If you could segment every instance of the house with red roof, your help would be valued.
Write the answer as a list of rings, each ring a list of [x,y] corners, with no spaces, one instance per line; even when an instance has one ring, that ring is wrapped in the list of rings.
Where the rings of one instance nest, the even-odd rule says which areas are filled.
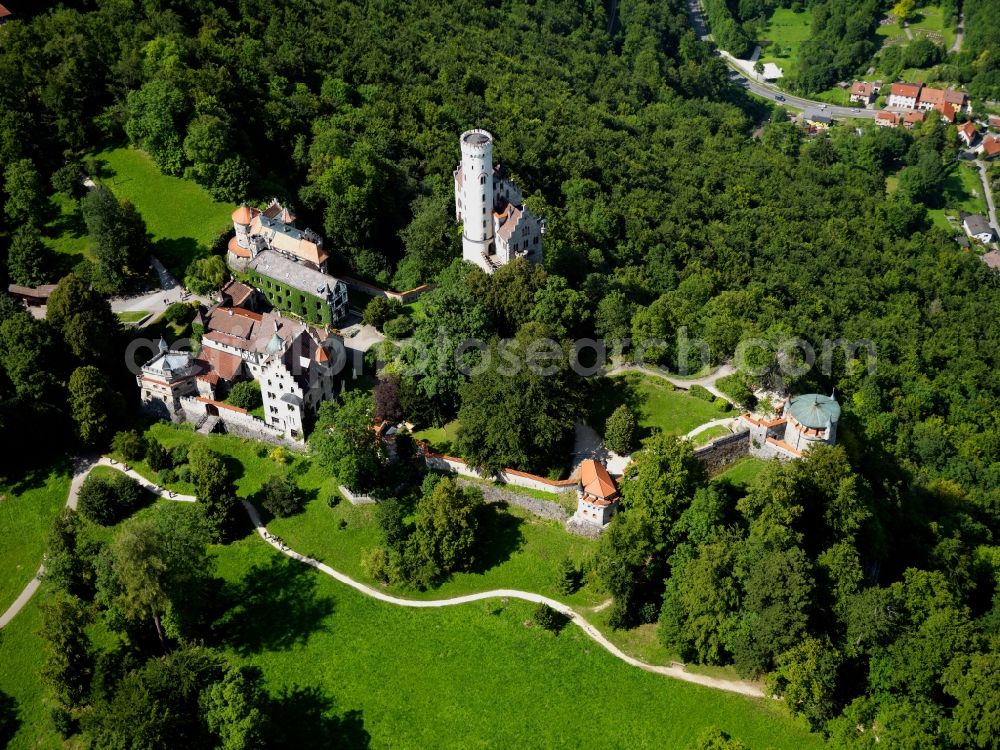
[[[879,89],[872,83],[861,81],[857,81],[852,84],[850,92],[850,102],[862,103],[866,106],[872,104],[875,100]]]
[[[875,126],[893,128],[898,127],[901,122],[902,118],[898,113],[883,110],[876,112],[875,119]]]
[[[591,459],[585,459],[579,466],[578,493],[578,506],[573,520],[601,528],[605,527],[611,520],[618,509],[620,496],[617,484],[603,464]]]
[[[957,127],[958,136],[967,147],[971,147],[978,136],[978,130],[974,122],[968,121]]]
[[[993,134],[991,134],[983,138],[981,157],[985,159],[993,159],[1000,155],[1000,136]]]

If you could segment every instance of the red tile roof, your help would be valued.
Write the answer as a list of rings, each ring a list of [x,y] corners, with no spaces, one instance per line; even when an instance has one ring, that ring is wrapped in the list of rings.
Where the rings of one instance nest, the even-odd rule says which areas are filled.
[[[580,481],[583,492],[598,501],[609,503],[614,502],[618,496],[617,486],[604,465],[592,459],[585,459],[580,466]]]
[[[237,239],[234,235],[230,240],[228,244],[228,251],[237,257],[248,258],[252,257],[249,249],[239,246]]]
[[[957,127],[958,132],[966,137],[967,141],[971,141],[975,137],[977,130],[975,124],[970,121],[968,121]]]
[[[983,150],[986,155],[990,157],[997,155],[1000,151],[1000,137],[994,136],[983,139]]]
[[[203,347],[198,355],[197,360],[202,363],[224,380],[232,381],[240,371],[243,361],[240,356],[210,347]],[[206,339],[211,334],[206,334]]]
[[[1000,116],[996,115],[988,115],[988,126],[994,128],[1000,128]]]
[[[12,15],[12,12],[4,6],[0,4],[0,18],[8,17],[8,16]]]
[[[853,83],[851,89],[851,95],[870,97],[873,92],[874,88],[872,84],[865,82],[858,81]]]
[[[925,118],[925,113],[922,111],[912,111],[910,112],[906,112],[903,117],[904,123],[911,124],[923,122]]]
[[[914,98],[918,97],[921,90],[922,84],[894,83],[890,89],[890,94],[893,95]]]

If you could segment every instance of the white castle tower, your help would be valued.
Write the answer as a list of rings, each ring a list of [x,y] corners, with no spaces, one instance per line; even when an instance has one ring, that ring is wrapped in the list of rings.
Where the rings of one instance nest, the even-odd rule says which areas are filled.
[[[523,205],[520,192],[514,184],[503,177],[499,167],[494,167],[492,158],[493,136],[482,128],[463,132],[460,139],[462,162],[454,171],[456,210],[456,219],[463,224],[463,259],[479,266],[488,273],[520,256],[537,263],[542,261],[541,238],[546,226]]]
[[[463,223],[463,259],[483,267],[485,258],[495,253],[493,218],[493,164],[492,160],[493,142],[491,134],[484,130],[476,129],[464,132],[461,137],[462,162],[460,167],[461,185],[456,185],[457,219]]]

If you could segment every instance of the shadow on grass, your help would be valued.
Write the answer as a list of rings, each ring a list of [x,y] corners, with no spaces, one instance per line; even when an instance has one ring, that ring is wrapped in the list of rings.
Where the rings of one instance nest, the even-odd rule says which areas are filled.
[[[634,381],[635,376],[628,374],[620,376],[591,379],[587,385],[586,413],[584,421],[598,432],[603,433],[606,421],[619,406],[625,405],[636,418],[636,439],[642,440],[650,436],[651,430],[638,424],[645,411],[645,401]]]
[[[192,261],[199,257],[207,256],[207,251],[193,238],[187,237],[168,239],[162,238],[155,241],[152,246],[152,252],[167,268],[176,279],[182,283],[185,272]]]
[[[18,705],[14,698],[0,690],[0,747],[6,747],[17,732],[20,726],[21,722],[18,716]]]
[[[285,748],[297,750],[325,750],[332,748],[364,749],[370,746],[371,737],[365,728],[361,712],[356,710],[349,711],[339,717],[335,712],[335,701],[317,687],[296,687],[286,688],[277,696],[270,698],[267,713],[270,719],[266,742],[268,748]]]
[[[317,580],[315,570],[309,566],[282,556],[275,556],[268,563],[252,567],[239,583],[232,585],[225,594],[232,607],[215,623],[213,628],[220,642],[243,655],[286,649],[305,642],[312,633],[322,628],[322,621],[334,611],[334,599],[317,595]]]
[[[480,523],[481,535],[477,545],[477,552],[475,561],[468,572],[475,573],[483,573],[507,560],[524,545],[524,536],[520,528],[525,521],[506,512],[506,503],[484,505],[481,510]]]

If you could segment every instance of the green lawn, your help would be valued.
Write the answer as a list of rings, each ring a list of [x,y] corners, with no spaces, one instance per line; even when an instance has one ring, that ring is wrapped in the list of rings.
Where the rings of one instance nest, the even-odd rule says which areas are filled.
[[[78,202],[58,193],[50,199],[52,218],[46,223],[42,233],[44,243],[58,254],[63,255],[69,266],[80,260],[92,258],[89,249],[89,238]]]
[[[149,311],[128,311],[116,313],[116,315],[121,323],[137,323],[145,318],[149,315]]]
[[[221,631],[233,656],[262,670],[271,693],[294,686],[318,689],[343,721],[349,716],[347,734],[368,733],[372,747],[588,747],[688,747],[707,726],[718,726],[752,747],[797,748],[821,747],[821,739],[804,731],[777,702],[744,698],[671,680],[627,666],[602,650],[572,625],[556,636],[531,625],[531,604],[497,601],[431,610],[405,609],[373,601],[295,562],[279,557],[258,540],[245,540],[218,551],[218,570],[244,604],[227,614]],[[583,696],[600,696],[601,710],[587,710],[582,720]]]
[[[731,430],[723,425],[718,425],[709,428],[694,436],[693,441],[697,446],[705,445],[715,439],[732,434]]]
[[[477,548],[477,561],[472,572],[455,574],[434,589],[425,592],[394,587],[386,589],[410,598],[435,599],[500,588],[515,588],[544,594],[572,604],[590,607],[606,597],[600,592],[587,587],[569,596],[561,595],[555,588],[559,562],[566,556],[581,564],[594,552],[596,542],[566,532],[561,523],[539,518],[514,506],[487,506],[486,527],[483,543]],[[323,497],[308,503],[304,512],[292,517],[272,520],[267,527],[296,550],[327,563],[336,569],[369,584],[375,584],[363,571],[360,563],[363,551],[383,545],[373,506],[353,506],[345,500],[334,508],[329,507]]]
[[[771,62],[781,67],[786,78],[793,75],[798,71],[798,55],[801,44],[809,38],[811,32],[812,16],[811,9],[797,13],[788,8],[777,8],[761,33],[760,44],[762,48],[761,62]]]
[[[11,485],[0,486],[0,527],[3,533],[3,543],[0,547],[0,612],[4,612],[38,570],[45,548],[45,540],[53,520],[67,500],[70,481],[71,468],[66,461],[46,471],[34,471],[22,480]]]
[[[420,430],[413,433],[414,440],[425,440],[429,443],[432,450],[445,453],[449,452],[454,444],[460,424],[458,420],[454,420],[441,427],[431,427]]]
[[[212,243],[219,234],[231,226],[232,205],[214,200],[204,188],[192,181],[162,174],[144,152],[130,148],[115,148],[98,153],[96,157],[102,165],[103,173],[100,179],[119,197],[131,201],[144,219],[153,241],[153,253],[179,278],[192,259],[207,254]]]
[[[928,216],[934,225],[948,232],[961,232],[958,222],[959,212],[963,211],[982,215],[986,215],[987,207],[978,171],[973,165],[958,164],[953,166],[944,186],[943,195],[943,208],[928,209]],[[898,175],[891,175],[886,178],[886,189],[889,195],[898,189]],[[948,216],[955,217],[955,225],[948,221]]]
[[[768,465],[768,461],[750,456],[746,456],[728,467],[723,471],[714,477],[715,481],[723,480],[742,487],[748,486],[764,469]]]
[[[636,417],[641,437],[647,437],[654,428],[673,435],[683,435],[699,425],[722,416],[714,405],[675,389],[669,382],[657,377],[631,372],[625,374],[594,380],[587,398],[588,415],[587,422],[599,432],[603,431],[608,416],[621,404],[626,404]]]
[[[821,738],[808,733],[778,702],[745,698],[676,681],[629,667],[605,652],[572,625],[555,636],[531,624],[531,604],[500,600],[432,610],[407,609],[376,602],[278,553],[251,534],[230,545],[213,547],[218,575],[224,578],[223,611],[208,645],[220,646],[239,662],[260,668],[273,697],[291,689],[318,712],[301,721],[303,735],[315,734],[319,723],[333,722],[346,747],[370,737],[372,747],[688,747],[705,728],[716,725],[752,747],[795,748],[821,747]],[[43,688],[37,677],[45,653],[37,634],[41,592],[0,635],[0,690],[16,703],[20,726],[9,748],[59,747],[51,726]],[[489,573],[491,585],[519,585],[529,576],[539,577],[568,550],[580,560],[593,544],[541,523],[541,531],[526,529],[518,549]],[[296,523],[307,536],[301,543],[322,545],[335,559],[354,546],[351,534],[370,527],[371,507],[355,508],[343,503],[334,510],[315,500],[303,516],[282,521],[281,536],[292,543]],[[614,636],[636,654],[669,660],[650,626]],[[588,712],[587,721],[579,721],[580,694],[600,694],[606,710]],[[547,562],[515,574],[516,559],[537,545],[534,556]],[[110,647],[116,639],[99,623],[90,628],[96,648]],[[269,471],[253,465],[243,477],[247,487]],[[436,596],[464,591],[461,580],[443,586]],[[163,501],[138,513],[161,512],[179,506]],[[89,526],[88,534],[108,539],[114,530]],[[601,626],[606,612],[588,615]],[[341,517],[349,522],[346,531],[335,530]],[[728,670],[698,670],[729,676]]]

